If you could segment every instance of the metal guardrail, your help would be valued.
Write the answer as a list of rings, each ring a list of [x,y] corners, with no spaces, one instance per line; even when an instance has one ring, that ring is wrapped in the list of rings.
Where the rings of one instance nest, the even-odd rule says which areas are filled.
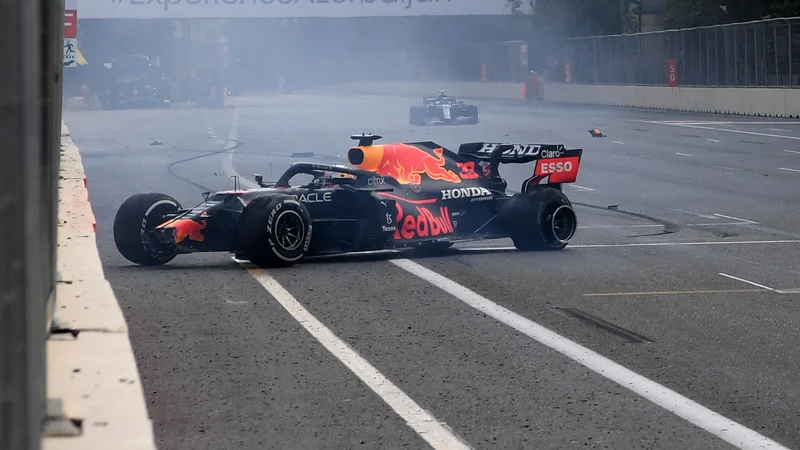
[[[668,61],[675,60],[679,86],[695,87],[800,87],[800,18],[783,18],[750,22],[626,35],[573,38],[565,40],[563,51],[559,51],[564,61],[571,62],[572,83],[592,84],[668,85]]]
[[[61,88],[64,2],[46,2],[42,0],[27,0],[23,2],[5,2],[2,8],[3,25],[0,29],[0,44],[5,62],[0,72],[0,142],[3,148],[3,161],[0,165],[0,449],[21,450],[36,450],[40,448],[46,412],[46,363],[45,344],[49,332],[55,298],[57,233],[58,175],[61,117]]]

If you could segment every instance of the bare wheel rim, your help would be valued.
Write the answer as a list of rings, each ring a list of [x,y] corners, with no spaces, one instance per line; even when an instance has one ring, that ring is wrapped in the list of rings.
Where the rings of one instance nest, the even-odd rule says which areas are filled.
[[[279,214],[275,221],[275,237],[277,242],[284,251],[293,251],[300,247],[302,244],[305,231],[304,222],[301,216],[296,211],[287,210]]]
[[[556,240],[562,243],[568,242],[574,234],[576,229],[576,218],[571,208],[566,205],[561,205],[552,213],[551,222],[553,235]]]

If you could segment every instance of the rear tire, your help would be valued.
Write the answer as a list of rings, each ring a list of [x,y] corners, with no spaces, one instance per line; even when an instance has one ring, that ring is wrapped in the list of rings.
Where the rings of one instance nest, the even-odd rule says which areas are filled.
[[[566,247],[574,235],[577,229],[577,218],[570,201],[560,190],[550,187],[543,187],[530,192],[526,192],[514,195],[503,207],[500,212],[500,217],[506,225],[516,248],[522,251],[543,251],[560,250]]]
[[[172,197],[161,193],[144,193],[131,196],[121,205],[114,220],[113,233],[115,244],[121,255],[129,261],[139,265],[148,266],[157,266],[165,264],[175,258],[177,254],[174,249],[153,242],[149,239],[151,230],[165,221],[167,214],[174,213],[182,208],[178,201]]]
[[[287,267],[296,263],[304,257],[310,245],[312,234],[312,223],[310,215],[305,207],[292,196],[286,195],[256,198],[248,204],[242,214],[239,226],[240,241],[239,246],[243,255],[251,262],[261,267]]]

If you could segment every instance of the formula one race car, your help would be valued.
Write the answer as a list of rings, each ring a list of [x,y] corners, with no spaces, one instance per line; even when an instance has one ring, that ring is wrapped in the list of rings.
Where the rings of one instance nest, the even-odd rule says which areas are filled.
[[[439,97],[423,97],[423,106],[410,106],[410,125],[430,125],[453,124],[466,124],[473,125],[478,123],[478,109],[477,105],[471,104],[466,104],[462,101],[459,101],[454,97],[446,95],[446,91],[440,91]]]
[[[466,143],[455,153],[433,142],[423,142],[374,145],[379,136],[357,134],[358,145],[349,149],[348,158],[354,167],[295,162],[275,183],[266,183],[257,175],[258,188],[205,193],[203,202],[192,208],[184,208],[171,196],[151,193],[133,195],[120,206],[114,222],[114,238],[118,249],[125,258],[140,265],[161,265],[180,254],[196,252],[229,252],[263,267],[292,265],[302,258],[319,255],[416,247],[437,251],[447,248],[456,242],[510,237],[518,250],[563,250],[576,232],[577,218],[570,202],[561,189],[562,184],[576,181],[583,149],[567,149],[562,145],[537,145]],[[523,182],[520,193],[511,196],[506,193],[507,183],[498,173],[499,164],[533,163],[532,176]],[[315,177],[308,185],[292,186],[289,180],[302,173]]]

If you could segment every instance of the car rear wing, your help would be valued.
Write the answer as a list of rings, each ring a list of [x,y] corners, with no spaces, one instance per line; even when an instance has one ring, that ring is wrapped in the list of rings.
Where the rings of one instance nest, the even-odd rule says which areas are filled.
[[[458,153],[462,157],[475,160],[485,167],[484,175],[490,178],[499,177],[498,168],[499,164],[523,164],[535,161],[534,176],[523,184],[523,191],[532,183],[539,185],[550,185],[566,183],[572,183],[576,181],[583,149],[567,149],[563,144],[520,144],[475,142],[462,144],[459,148]]]

